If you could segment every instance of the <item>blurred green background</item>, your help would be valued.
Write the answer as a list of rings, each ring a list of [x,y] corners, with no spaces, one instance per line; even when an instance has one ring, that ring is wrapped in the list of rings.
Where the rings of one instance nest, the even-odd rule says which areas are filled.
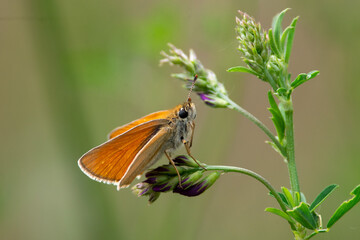
[[[0,106],[1,112],[0,239],[236,239],[288,239],[292,239],[287,222],[262,210],[269,206],[278,206],[262,185],[247,176],[232,174],[225,175],[208,191],[194,199],[172,194],[163,194],[152,206],[148,206],[145,198],[138,198],[127,189],[118,192],[114,186],[97,183],[84,175],[77,166],[77,160],[84,152],[106,140],[107,133],[115,127],[157,110],[172,108],[183,101],[187,93],[178,81],[170,78],[170,73],[181,71],[167,66],[159,68],[160,51],[170,42],[187,51],[192,47],[204,65],[214,71],[227,88],[231,98],[270,126],[266,93],[269,87],[253,77],[224,71],[229,67],[241,64],[234,33],[235,19],[238,8],[252,15],[268,30],[273,15],[288,7],[293,9],[287,13],[284,23],[288,24],[293,17],[300,15],[291,60],[291,72],[295,75],[317,69],[322,75],[297,89],[294,95],[296,152],[301,188],[310,202],[328,184],[336,183],[341,186],[319,209],[326,223],[330,215],[342,201],[349,198],[349,193],[360,181],[359,143],[360,101],[359,57],[360,17],[358,13],[360,1],[216,1],[159,1],[139,1],[1,0],[0,5]],[[251,169],[266,177],[275,187],[289,186],[286,166],[278,155],[265,143],[266,136],[250,122],[237,113],[229,110],[208,108],[194,96],[198,111],[197,125],[192,153],[201,161],[211,164],[234,165]],[[335,225],[328,234],[320,235],[316,239],[356,239],[360,234],[360,207],[357,206]]]

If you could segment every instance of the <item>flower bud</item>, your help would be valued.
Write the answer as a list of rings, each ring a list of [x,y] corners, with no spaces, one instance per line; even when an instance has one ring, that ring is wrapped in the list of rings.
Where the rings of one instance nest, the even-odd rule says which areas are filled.
[[[174,160],[173,158],[174,163],[178,166],[185,166],[194,167],[194,168],[198,167],[198,165],[192,158],[185,155],[181,155],[177,156]]]
[[[154,202],[159,198],[160,194],[160,192],[151,192],[153,193],[149,194],[149,198],[148,200],[149,204],[153,203]]]
[[[179,180],[178,176],[174,176],[176,177],[173,177],[167,181],[161,184],[156,185],[152,187],[152,190],[156,192],[166,192],[172,190],[178,185],[179,181]]]
[[[152,184],[157,184],[162,183],[166,181],[170,178],[168,175],[155,175],[151,177],[149,177],[143,182],[147,183]]]
[[[137,184],[132,188],[133,193],[137,195],[139,196],[137,197],[144,196],[149,196],[149,197],[148,201],[150,205],[152,203],[155,201],[159,198],[160,194],[160,192],[156,192],[151,189],[151,185],[147,183],[142,182]]]
[[[194,85],[193,91],[198,93],[199,95],[208,106],[225,108],[230,106],[229,104],[224,96],[228,95],[226,90],[222,83],[219,82],[215,74],[210,70],[205,68],[197,58],[195,52],[191,49],[188,57],[181,49],[177,49],[174,45],[169,44],[170,50],[169,48],[170,55],[164,52],[160,52],[164,59],[160,60],[160,64],[165,63],[173,64],[178,65],[184,68],[186,72],[178,74],[171,75],[185,82],[186,82],[185,87],[189,89],[192,85],[195,73],[198,77]]]
[[[185,196],[191,197],[200,195],[202,193],[213,185],[220,176],[220,172],[216,172],[213,172],[206,177],[201,180],[195,184],[191,185],[186,188],[180,188],[179,186],[174,189],[173,192],[178,193]]]
[[[147,183],[142,182],[137,184],[133,187],[132,186],[133,193],[139,196],[147,195],[150,189],[149,186],[151,186]]]
[[[210,94],[200,93],[197,94],[200,96],[200,97],[205,103],[206,104],[212,107],[220,108],[224,108],[228,107],[229,103],[221,98],[215,96]]]
[[[239,46],[238,48],[243,54],[243,60],[251,69],[255,71],[260,78],[265,81],[264,75],[264,70],[267,62],[268,62],[271,52],[270,43],[269,45],[268,37],[266,32],[261,30],[260,24],[256,23],[254,19],[245,13],[239,12],[242,19],[236,18],[236,33],[238,34],[237,38],[239,42]]]
[[[203,176],[203,171],[197,171],[193,173],[184,178],[181,183],[183,189],[185,189],[194,184]]]
[[[175,169],[172,165],[168,164],[167,165],[163,165],[156,168],[150,171],[145,174],[146,178],[152,177],[160,175],[177,175],[177,173]],[[180,174],[184,171],[184,168],[180,167],[177,167],[177,171],[178,170]]]

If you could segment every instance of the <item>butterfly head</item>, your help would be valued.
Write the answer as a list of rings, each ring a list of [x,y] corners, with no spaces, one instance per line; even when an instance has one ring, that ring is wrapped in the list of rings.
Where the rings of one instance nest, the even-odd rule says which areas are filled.
[[[188,101],[183,104],[179,106],[177,113],[179,118],[182,120],[187,120],[189,121],[195,119],[196,115],[196,111],[195,104],[191,102],[191,99],[188,100]]]
[[[183,120],[191,120],[195,119],[196,115],[196,110],[195,105],[192,101],[190,96],[193,89],[195,85],[195,83],[198,77],[198,76],[196,73],[192,82],[188,96],[187,101],[182,105],[180,105],[180,107],[177,114],[178,114],[178,117]]]

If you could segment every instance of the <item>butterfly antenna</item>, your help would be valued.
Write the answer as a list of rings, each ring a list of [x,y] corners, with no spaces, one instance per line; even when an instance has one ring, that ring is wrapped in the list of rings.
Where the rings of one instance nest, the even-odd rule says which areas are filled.
[[[196,73],[192,82],[192,84],[190,88],[187,100],[189,102],[191,102],[191,100],[190,96],[195,85],[196,79],[197,81],[198,76]]]

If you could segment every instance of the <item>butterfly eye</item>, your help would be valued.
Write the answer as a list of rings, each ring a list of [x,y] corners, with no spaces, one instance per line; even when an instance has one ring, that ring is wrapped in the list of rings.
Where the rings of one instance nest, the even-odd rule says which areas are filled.
[[[183,108],[181,108],[179,112],[179,117],[184,119],[185,118],[188,116],[188,112]]]

